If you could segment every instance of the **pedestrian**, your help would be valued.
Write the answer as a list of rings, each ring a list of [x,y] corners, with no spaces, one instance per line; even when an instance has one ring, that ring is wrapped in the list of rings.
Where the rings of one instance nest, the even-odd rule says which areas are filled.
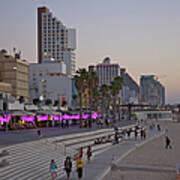
[[[138,133],[136,128],[134,132],[135,136],[135,140],[137,140]]]
[[[161,128],[159,124],[157,124],[157,127],[158,131],[161,131]]]
[[[55,159],[52,159],[50,165],[50,169],[52,180],[55,180],[57,176],[57,166],[54,160]]]
[[[113,169],[117,167],[117,163],[115,155],[113,153],[111,163],[111,168]]]
[[[81,180],[83,175],[83,171],[84,159],[83,161],[82,157],[81,155],[77,161],[76,160],[77,170],[79,180]]]
[[[115,132],[115,141],[117,145],[119,142],[118,136],[118,132]]]
[[[144,141],[146,138],[146,134],[147,134],[145,130],[143,132]]]
[[[131,133],[131,129],[128,129],[127,132],[128,140],[130,137]]]
[[[80,151],[81,152],[79,152],[81,157],[83,157],[83,148],[81,146]]]
[[[37,132],[38,139],[39,139],[43,136],[42,135],[41,129],[38,129]]]
[[[144,136],[144,130],[142,128],[140,133],[141,135],[141,140],[143,140]]]
[[[67,156],[65,161],[64,164],[64,168],[66,172],[67,176],[67,180],[69,180],[71,171],[72,171],[72,165],[71,158],[68,156]]]
[[[88,145],[87,155],[88,163],[90,163],[90,159],[92,155],[91,147],[89,146]]]
[[[171,143],[171,141],[168,136],[165,136],[166,146],[165,147],[166,149],[170,148],[171,149],[172,148]]]

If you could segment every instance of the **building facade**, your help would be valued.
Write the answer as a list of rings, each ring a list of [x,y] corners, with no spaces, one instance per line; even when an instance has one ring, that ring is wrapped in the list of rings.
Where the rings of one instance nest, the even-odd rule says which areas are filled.
[[[10,55],[6,55],[8,54],[2,51],[0,53],[0,82],[2,82],[9,83],[11,86],[13,90],[11,95],[17,99],[19,99],[22,95],[27,103],[29,100],[29,63],[25,60],[20,59],[20,55],[19,54],[15,54],[15,57]]]
[[[115,77],[120,76],[120,68],[119,64],[111,64],[110,61],[111,61],[109,57],[108,57],[103,60],[103,63],[98,64],[96,67],[96,71],[99,78],[99,86],[102,86],[103,84],[110,85],[110,84],[113,80]]]
[[[70,75],[67,75],[66,70],[66,65],[62,62],[57,62],[53,61],[55,62],[46,62],[39,64],[33,63],[35,64],[30,64],[30,101],[33,102],[33,99],[38,99],[42,96],[44,100],[51,99],[53,103],[56,100],[60,100],[60,97],[65,97],[67,100],[69,106],[71,105],[72,95],[72,79]]]
[[[123,79],[123,86],[121,92],[121,96],[122,104],[126,104],[131,103],[138,104],[139,100],[139,87],[135,80],[128,74],[124,68],[121,68],[121,76]]]
[[[150,104],[154,106],[161,106],[165,105],[165,89],[163,85],[158,81],[156,80],[154,75],[149,75],[147,76],[141,76],[140,81],[140,90],[141,102],[144,103]]]
[[[67,70],[67,74],[71,75],[71,74],[75,73],[75,69],[76,65],[75,60],[75,55],[74,51],[76,48],[76,30],[74,29],[67,28],[62,22],[55,17],[53,15],[47,7],[39,7],[38,10],[38,63],[41,63],[49,61],[63,61],[66,65]]]
[[[12,89],[11,84],[2,82],[0,82],[0,111],[4,110],[5,108],[4,107],[4,103],[7,103],[10,98],[12,94]]]

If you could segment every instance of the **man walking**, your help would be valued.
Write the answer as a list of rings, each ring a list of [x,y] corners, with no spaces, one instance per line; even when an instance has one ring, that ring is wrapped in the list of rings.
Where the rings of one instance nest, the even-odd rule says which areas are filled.
[[[79,180],[81,180],[83,175],[83,171],[84,159],[83,161],[82,157],[81,155],[77,161],[76,160],[77,170]]]
[[[171,141],[168,136],[165,136],[166,146],[165,147],[166,149],[170,148],[171,150],[172,147],[170,143],[171,143]]]

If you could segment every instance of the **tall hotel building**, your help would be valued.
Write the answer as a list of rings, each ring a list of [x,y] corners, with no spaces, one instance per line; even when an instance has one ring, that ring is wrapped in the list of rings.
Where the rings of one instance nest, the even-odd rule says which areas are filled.
[[[75,55],[74,51],[76,48],[76,33],[75,29],[70,29],[68,28],[60,21],[55,17],[53,15],[47,7],[39,7],[38,10],[38,63],[42,63],[52,61],[62,62],[63,60],[66,65],[66,71],[69,76],[75,72]]]
[[[110,84],[114,79],[115,77],[120,76],[120,68],[119,64],[111,64],[110,61],[111,61],[109,57],[108,57],[103,60],[103,63],[98,64],[96,67],[96,71],[99,78],[99,86],[102,86],[103,84],[110,85]]]

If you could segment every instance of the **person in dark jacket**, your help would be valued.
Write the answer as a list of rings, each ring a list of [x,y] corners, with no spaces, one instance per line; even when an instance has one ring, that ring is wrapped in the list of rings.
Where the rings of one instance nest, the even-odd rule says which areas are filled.
[[[90,163],[90,159],[92,155],[91,147],[89,146],[88,145],[87,155],[88,163]]]
[[[64,164],[64,168],[66,172],[67,176],[67,180],[69,180],[71,171],[72,171],[72,165],[71,158],[68,156],[67,156],[65,161]]]
[[[172,148],[171,143],[171,141],[168,136],[165,136],[166,146],[165,147],[166,149],[170,148],[171,149]]]

